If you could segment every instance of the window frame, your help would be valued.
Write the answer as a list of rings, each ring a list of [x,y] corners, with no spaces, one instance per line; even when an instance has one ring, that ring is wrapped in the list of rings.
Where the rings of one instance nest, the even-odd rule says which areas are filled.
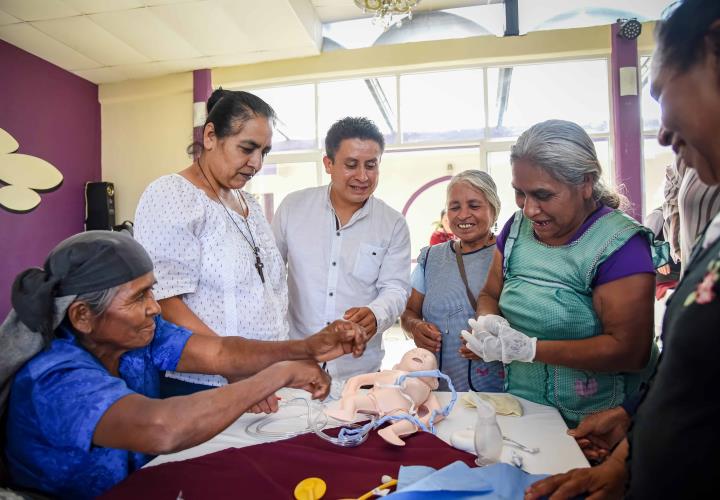
[[[490,138],[489,115],[488,69],[500,67],[532,65],[578,61],[603,61],[607,69],[608,87],[608,119],[609,127],[607,132],[588,133],[593,141],[604,140],[608,142],[608,163],[605,167],[609,169],[614,183],[615,174],[614,163],[614,117],[609,54],[580,54],[574,57],[550,57],[539,59],[525,58],[494,61],[490,63],[474,63],[408,70],[392,70],[373,72],[360,72],[336,77],[299,79],[246,87],[248,91],[305,84],[312,84],[314,92],[314,117],[318,148],[303,150],[271,151],[265,161],[271,163],[316,162],[316,177],[318,187],[323,183],[324,131],[320,131],[319,116],[319,84],[326,82],[388,77],[394,77],[396,84],[396,135],[397,141],[390,143],[386,143],[385,152],[394,152],[473,147],[478,149],[478,169],[488,172],[487,153],[509,150],[518,138],[514,137]],[[403,134],[403,122],[400,111],[402,96],[399,76],[462,70],[468,69],[482,70],[483,90],[483,103],[484,137],[477,140],[402,142]],[[648,55],[644,53],[638,55],[638,65],[641,57]],[[649,132],[643,131],[643,138]]]

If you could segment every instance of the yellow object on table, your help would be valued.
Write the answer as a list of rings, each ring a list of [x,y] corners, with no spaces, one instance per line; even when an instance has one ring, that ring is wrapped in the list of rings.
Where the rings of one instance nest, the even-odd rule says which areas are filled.
[[[515,416],[523,416],[523,410],[521,405],[517,398],[510,394],[500,393],[484,393],[472,392],[462,396],[461,401],[464,406],[468,408],[473,408],[477,407],[473,399],[474,396],[479,398],[491,404],[498,415]]]
[[[318,500],[323,497],[327,490],[326,484],[322,479],[314,477],[307,478],[299,482],[294,489],[294,498],[297,500]]]

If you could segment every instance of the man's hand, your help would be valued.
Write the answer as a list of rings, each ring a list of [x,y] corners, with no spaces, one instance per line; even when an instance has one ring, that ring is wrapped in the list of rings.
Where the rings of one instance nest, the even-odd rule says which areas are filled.
[[[611,456],[609,460],[597,466],[590,468],[573,469],[566,473],[552,476],[535,483],[528,488],[525,493],[525,500],[532,500],[547,496],[552,500],[568,499],[583,494],[587,495],[587,500],[598,500],[622,498],[626,476],[625,462]]]
[[[568,434],[574,437],[588,460],[599,462],[605,460],[609,455],[611,451],[625,436],[631,420],[624,408],[616,407],[585,417],[575,429],[568,430]]]
[[[419,321],[412,327],[412,334],[415,345],[420,348],[423,348],[432,352],[439,352],[440,350],[442,339],[442,335],[438,328],[434,324],[423,321]]]
[[[269,396],[264,400],[257,403],[250,408],[247,412],[250,413],[264,413],[268,414],[278,412],[278,404],[279,398],[274,394]]]
[[[369,307],[353,307],[346,311],[343,317],[344,319],[358,324],[363,327],[368,335],[368,338],[372,337],[377,332],[377,322],[374,314]]]
[[[330,390],[331,378],[325,371],[321,369],[317,363],[312,361],[286,361],[273,365],[279,368],[285,370],[288,376],[286,386],[305,390],[311,394],[313,399],[324,399],[328,394]]]
[[[360,357],[364,351],[369,337],[364,328],[350,321],[336,320],[319,332],[306,339],[309,356],[317,362],[322,362],[332,360],[346,354],[352,353],[354,357]]]

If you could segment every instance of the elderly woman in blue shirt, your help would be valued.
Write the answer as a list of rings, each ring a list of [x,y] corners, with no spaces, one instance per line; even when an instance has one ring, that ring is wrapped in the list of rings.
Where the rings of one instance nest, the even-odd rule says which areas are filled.
[[[366,341],[363,331],[352,323],[338,322],[304,341],[268,342],[197,335],[163,320],[151,289],[155,281],[149,256],[136,241],[118,233],[98,231],[80,234],[67,239],[52,251],[43,268],[30,269],[20,274],[13,285],[13,309],[0,330],[0,348],[3,368],[0,374],[0,410],[7,404],[6,456],[13,485],[65,498],[85,498],[100,495],[158,454],[171,453],[200,444],[222,431],[243,413],[252,409],[277,410],[273,392],[284,386],[304,388],[316,398],[327,395],[330,379],[316,364],[350,352],[360,356]],[[188,396],[158,400],[159,374],[162,369],[226,375],[242,381]]]

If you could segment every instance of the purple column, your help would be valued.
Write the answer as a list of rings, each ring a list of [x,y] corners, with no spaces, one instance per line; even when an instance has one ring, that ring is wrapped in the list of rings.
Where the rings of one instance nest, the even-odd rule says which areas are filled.
[[[637,41],[621,38],[618,34],[620,23],[614,23],[611,28],[611,57],[610,61],[612,102],[613,108],[613,125],[615,179],[616,185],[625,184],[625,193],[631,204],[628,213],[641,222],[643,211],[643,175],[642,130],[638,74],[638,58]]]
[[[202,143],[202,137],[203,127],[206,117],[206,103],[212,92],[211,71],[210,69],[193,70],[193,142]]]

